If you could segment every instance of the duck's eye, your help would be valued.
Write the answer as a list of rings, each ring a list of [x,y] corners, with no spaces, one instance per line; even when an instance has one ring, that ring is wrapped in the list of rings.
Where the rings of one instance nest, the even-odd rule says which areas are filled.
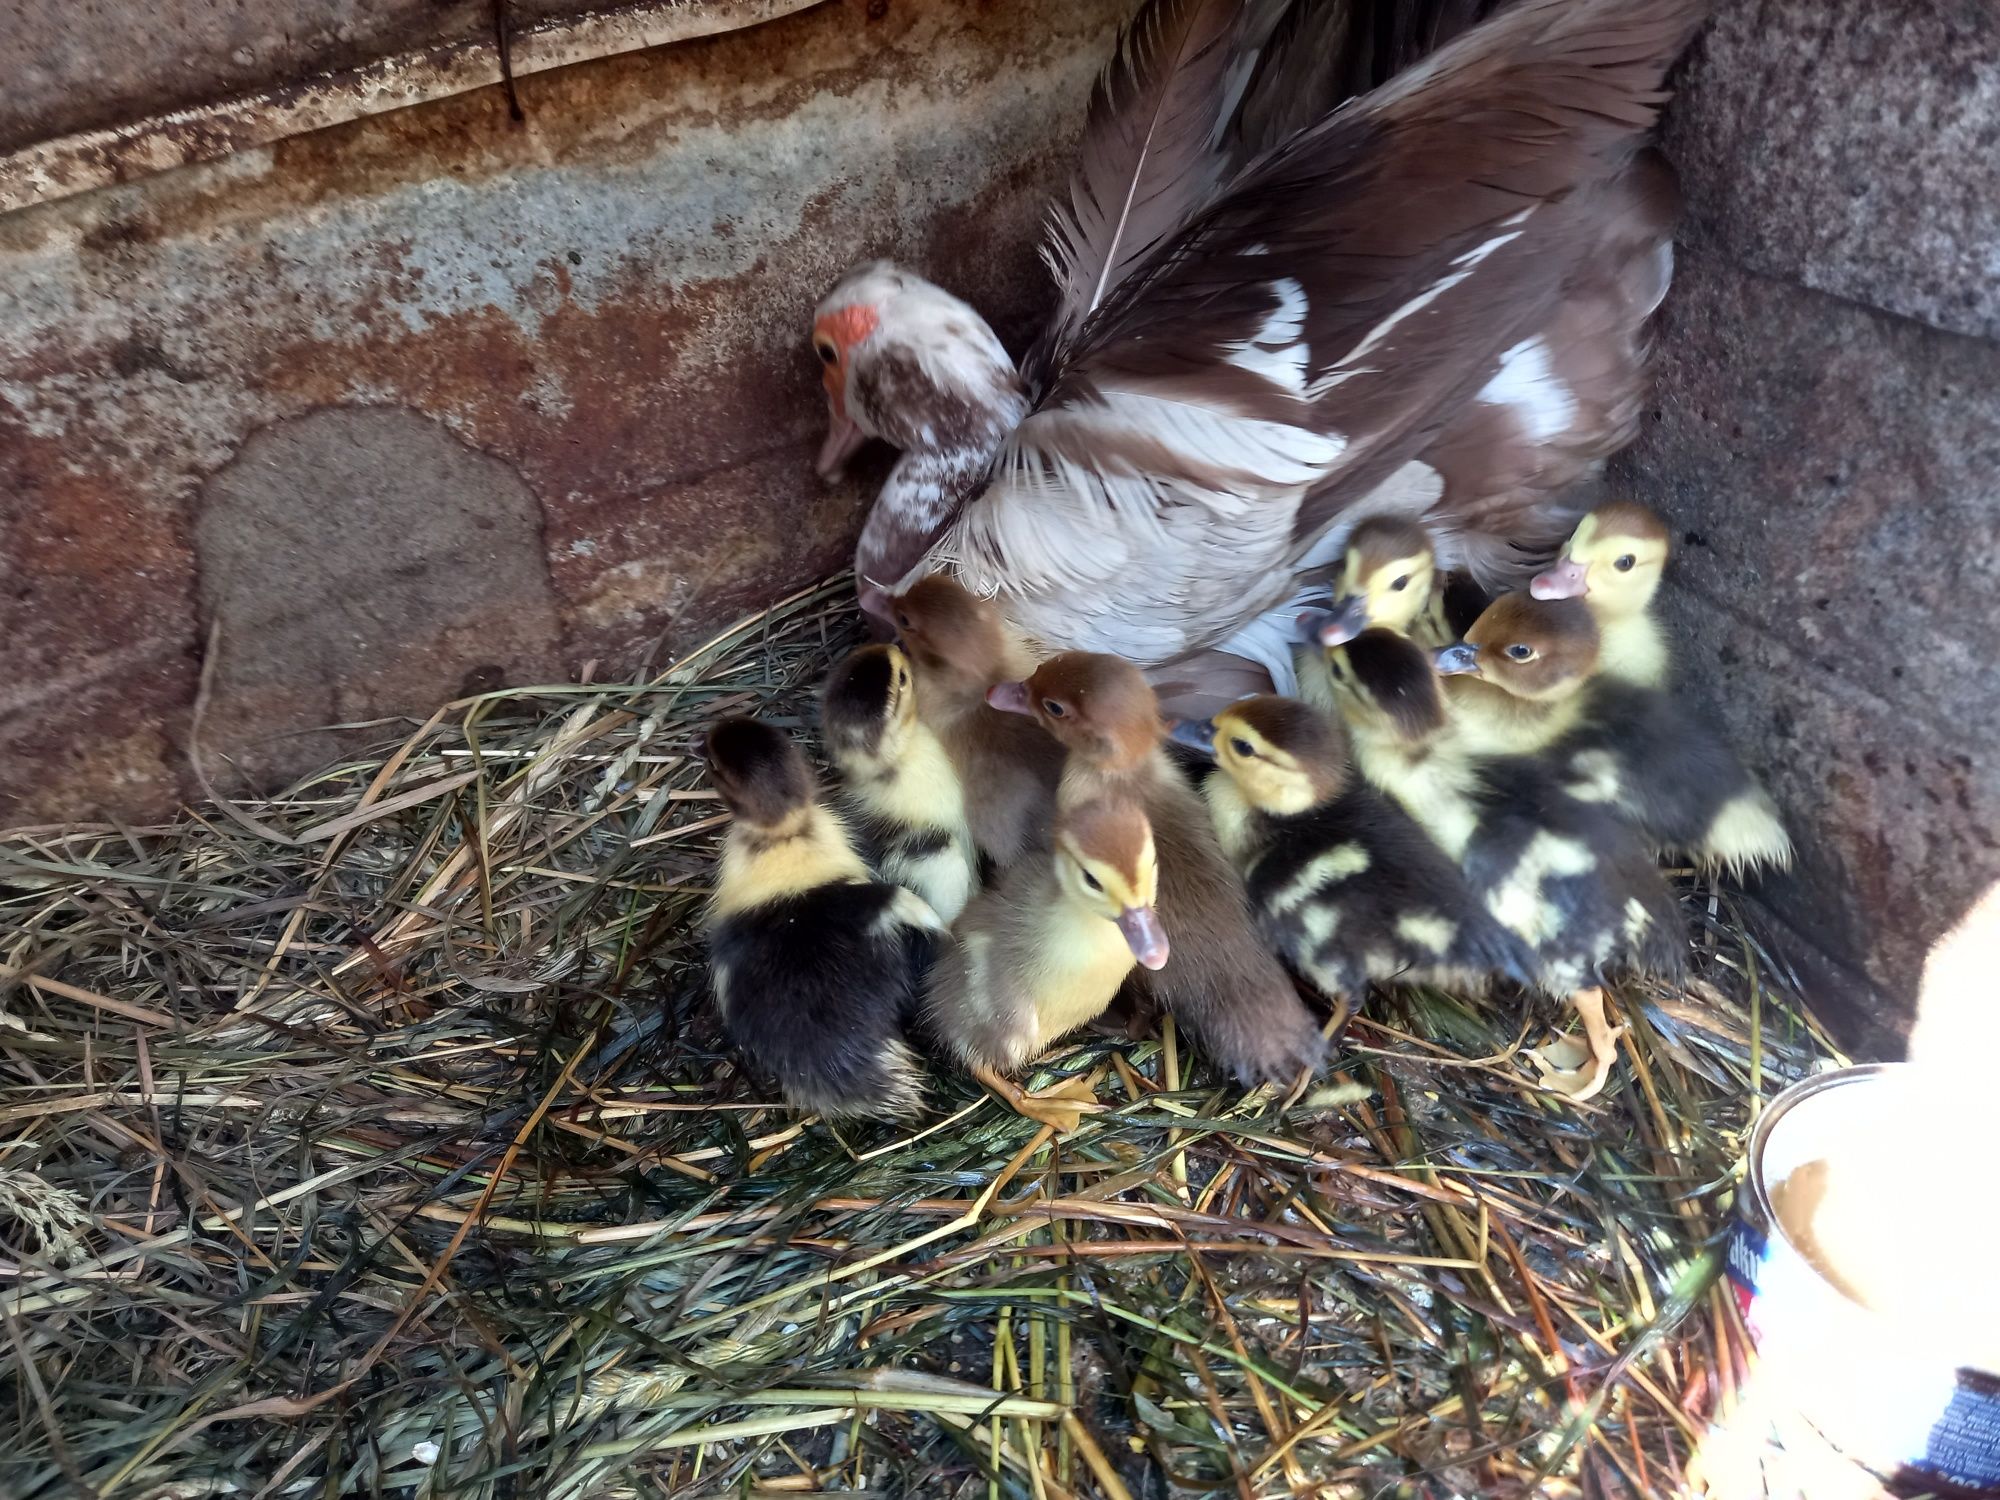
[[[838,362],[838,350],[832,341],[824,338],[814,340],[814,347],[818,356],[824,364],[832,365]]]
[[[1409,574],[1398,576],[1391,584],[1392,591],[1404,591],[1412,580]]]
[[[1058,701],[1051,699],[1044,699],[1042,705],[1043,710],[1051,717],[1060,719],[1066,716],[1066,708]]]
[[[1614,567],[1621,572],[1629,572],[1636,564],[1636,557],[1632,554],[1625,554],[1618,557],[1614,562]]]
[[[1518,662],[1529,662],[1537,655],[1531,646],[1521,643],[1514,643],[1505,648],[1505,654],[1512,660]]]
[[[1085,883],[1090,890],[1102,893],[1103,887],[1100,881],[1087,870],[1083,870],[1082,874]]]
[[[1244,758],[1255,758],[1256,753],[1253,746],[1246,740],[1240,737],[1235,737],[1230,740],[1230,748],[1235,755]]]
[[[908,630],[913,628],[911,618],[906,611],[897,611],[895,617],[896,623],[899,629]]]

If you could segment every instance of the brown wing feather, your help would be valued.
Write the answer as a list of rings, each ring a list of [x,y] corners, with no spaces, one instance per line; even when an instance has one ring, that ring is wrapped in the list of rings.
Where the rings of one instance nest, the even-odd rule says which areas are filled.
[[[1289,276],[1305,294],[1306,401],[1269,386],[1241,395],[1251,414],[1358,437],[1297,521],[1300,538],[1316,533],[1339,508],[1439,435],[1445,420],[1488,379],[1500,352],[1549,320],[1578,262],[1594,248],[1589,215],[1593,190],[1622,173],[1665,99],[1660,80],[1706,11],[1706,0],[1524,0],[1263,159],[1146,265],[1117,285],[1087,323],[1043,408],[1100,400],[1099,383],[1199,382],[1268,322],[1274,305],[1273,276]],[[1454,280],[1470,261],[1475,291],[1427,312],[1417,297]],[[1032,447],[1037,418],[1031,417],[1016,441]]]
[[[1247,77],[1237,107],[1222,129],[1223,150],[1237,168],[1313,125],[1354,96],[1368,93],[1500,8],[1504,0],[1270,0],[1250,25],[1245,41]]]
[[[1037,364],[1073,335],[1113,286],[1169,238],[1212,190],[1222,165],[1212,148],[1241,15],[1237,0],[1148,0],[1123,32],[1092,93],[1078,167],[1072,177],[1070,207],[1053,209],[1043,251],[1060,289],[1059,308],[1030,363]]]

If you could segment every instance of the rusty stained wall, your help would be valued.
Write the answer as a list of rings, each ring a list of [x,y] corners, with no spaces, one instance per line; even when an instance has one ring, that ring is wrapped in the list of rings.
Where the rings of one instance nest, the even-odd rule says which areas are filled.
[[[561,677],[594,657],[615,668],[841,566],[881,463],[828,493],[810,469],[824,417],[804,331],[820,290],[857,258],[892,253],[970,296],[1018,349],[1045,294],[1033,253],[1042,207],[1065,178],[1091,76],[1108,48],[1123,0],[845,0],[748,30],[524,79],[528,124],[514,127],[490,88],[0,219],[0,821],[160,814],[189,789],[185,747],[208,622],[222,634],[202,740],[266,777],[318,764],[332,743],[297,729],[428,710],[462,688]]]
[[[0,0],[0,38],[5,38],[10,65],[0,97],[0,151],[76,132],[128,124],[136,119],[255,91],[285,89],[313,75],[362,68],[391,56],[492,39],[497,29],[495,0],[146,0]],[[542,23],[624,8],[615,0],[504,0],[509,33],[517,37]],[[678,0],[684,7],[722,9],[722,0]]]

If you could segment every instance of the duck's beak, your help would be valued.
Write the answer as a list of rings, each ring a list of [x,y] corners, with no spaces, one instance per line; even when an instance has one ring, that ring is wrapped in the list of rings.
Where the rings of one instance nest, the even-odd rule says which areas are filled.
[[[1478,648],[1466,642],[1459,642],[1438,650],[1433,658],[1435,669],[1440,675],[1479,675]]]
[[[686,752],[692,759],[705,764],[708,760],[708,741],[706,731],[697,731],[688,742]]]
[[[990,687],[986,695],[986,700],[990,707],[1006,712],[1032,716],[1030,697],[1026,682],[1004,682]]]
[[[1165,965],[1169,956],[1169,941],[1153,907],[1136,907],[1123,910],[1116,921],[1137,962],[1148,970],[1157,971]]]
[[[1178,719],[1173,722],[1169,729],[1169,737],[1173,742],[1212,758],[1214,754],[1215,724],[1211,719],[1198,720]]]
[[[867,441],[867,436],[852,419],[834,409],[829,402],[829,427],[816,462],[817,472],[826,483],[834,483],[840,480],[848,463]]]
[[[1350,642],[1368,627],[1366,599],[1358,595],[1350,595],[1337,600],[1330,609],[1303,612],[1298,619],[1302,640],[1317,641],[1322,647],[1336,647]]]
[[[865,584],[859,591],[857,602],[866,620],[872,639],[879,642],[897,640],[892,598],[887,591],[873,584]]]
[[[1586,567],[1566,556],[1551,568],[1534,576],[1530,584],[1530,593],[1536,600],[1556,600],[1585,597],[1588,592]]]

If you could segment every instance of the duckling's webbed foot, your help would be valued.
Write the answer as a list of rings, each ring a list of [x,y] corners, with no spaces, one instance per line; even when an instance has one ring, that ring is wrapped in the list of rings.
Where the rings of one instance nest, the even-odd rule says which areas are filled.
[[[974,1077],[1021,1115],[1064,1134],[1077,1130],[1085,1114],[1102,1112],[1105,1106],[1097,1100],[1088,1077],[1079,1075],[1039,1091],[1024,1090],[990,1067],[976,1066],[970,1069]]]
[[[1527,1054],[1541,1074],[1542,1087],[1580,1102],[1593,1098],[1602,1090],[1617,1059],[1617,1040],[1628,1028],[1607,1023],[1604,991],[1597,986],[1572,993],[1570,1000],[1582,1020],[1588,1049],[1588,1060],[1573,1064],[1553,1056],[1563,1044]]]

